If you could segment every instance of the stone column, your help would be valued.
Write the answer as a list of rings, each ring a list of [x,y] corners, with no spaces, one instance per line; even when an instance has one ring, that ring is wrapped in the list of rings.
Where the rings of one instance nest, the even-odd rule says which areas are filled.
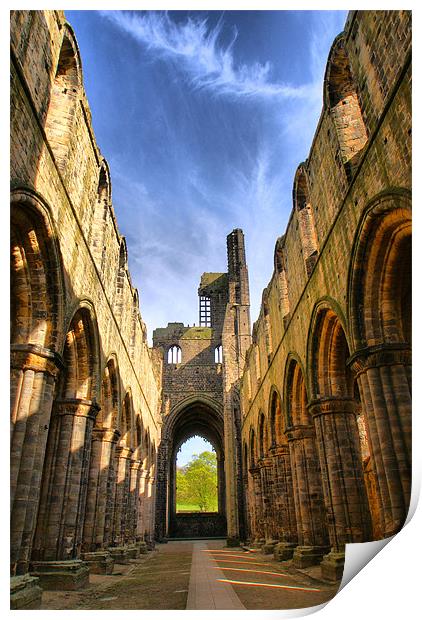
[[[154,510],[155,504],[156,484],[155,477],[151,475],[150,480],[151,493],[150,510],[150,544],[154,547],[155,516],[155,512]]]
[[[11,514],[10,537],[11,567],[11,603],[14,609],[23,605],[37,608],[41,601],[41,590],[38,585],[38,578],[28,576],[29,565],[40,497],[42,474],[56,381],[59,372],[63,365],[60,356],[56,353],[37,345],[12,345],[11,350],[11,456],[10,465],[11,487],[10,496]]]
[[[146,481],[147,475],[147,471],[140,468],[139,473],[139,486],[140,508],[140,513],[138,516],[137,530],[140,540],[145,541],[146,520],[147,500],[147,495],[146,497],[147,489]]]
[[[220,514],[225,515],[226,510],[225,503],[225,485],[224,462],[224,457],[221,455],[217,455],[217,465],[218,487],[218,510]]]
[[[321,565],[323,577],[335,581],[341,578],[343,573],[345,544],[353,542],[363,542],[371,540],[371,523],[364,481],[355,403],[352,399],[331,397],[312,402],[310,408],[314,421],[320,464],[331,552],[324,559]]]
[[[139,473],[141,466],[141,462],[138,460],[132,460],[130,463],[130,480],[128,510],[128,515],[129,515],[125,538],[126,543],[130,546],[136,549],[136,557],[139,553],[139,549],[136,545],[137,540],[136,537],[136,530],[139,507]]]
[[[142,467],[142,463],[140,460],[137,470],[137,487],[136,504],[137,508],[135,518],[135,532],[136,546],[142,554],[147,552],[147,547],[144,538],[144,528],[143,523],[144,519],[143,514],[145,507],[144,495],[145,489],[145,473]]]
[[[88,484],[87,500],[83,536],[83,555],[82,559],[88,563],[92,573],[105,574],[112,574],[114,563],[110,554],[106,548],[108,541],[106,537],[106,517],[111,501],[111,490],[109,485],[110,475],[116,444],[120,436],[120,431],[102,428],[94,428],[93,433],[90,468]]]
[[[115,465],[116,469],[114,510],[112,538],[112,546],[108,549],[115,561],[121,563],[125,563],[129,557],[125,545],[125,535],[128,519],[128,502],[130,482],[130,463],[133,451],[132,449],[122,446],[118,446],[115,451]]]
[[[262,502],[263,512],[263,519],[265,542],[262,550],[266,553],[272,553],[275,545],[277,543],[274,518],[275,514],[274,507],[273,480],[273,475],[272,460],[269,456],[259,460],[259,464],[261,479]]]
[[[168,478],[169,468],[168,470],[169,458],[169,448],[167,439],[162,436],[161,441],[158,447],[157,458],[157,498],[155,510],[156,510],[156,519],[155,536],[158,541],[165,540],[169,534],[168,530],[169,526],[168,504],[169,500]],[[144,533],[142,530],[142,540],[144,537]],[[144,486],[144,481],[140,483]],[[145,490],[141,490],[142,495]],[[143,505],[144,499],[141,500]],[[142,511],[145,509],[142,506]]]
[[[144,498],[144,508],[145,506],[144,515],[145,541],[150,544],[152,538],[153,538],[151,530],[151,519],[152,499],[151,494],[152,490],[151,483],[151,476],[148,470],[145,477]]]
[[[242,471],[242,481],[243,499],[244,521],[244,529],[245,527],[244,536],[244,541],[250,541],[251,537],[251,510],[249,494],[249,488],[248,471],[243,466]]]
[[[297,531],[295,510],[289,448],[287,444],[283,446],[274,446],[269,450],[272,460],[274,487],[275,513],[277,532],[277,537],[281,542],[277,544],[274,550],[275,559],[284,560],[290,559],[293,555],[294,550],[297,545]]]
[[[88,584],[89,568],[80,559],[91,446],[92,429],[99,409],[98,405],[92,401],[81,399],[62,399],[55,402],[48,440],[42,491],[38,521],[33,550],[32,573],[40,577],[43,587],[50,589],[78,589]]]
[[[389,345],[385,344],[366,348],[352,355],[349,361],[357,377],[367,427],[370,452],[376,476],[380,507],[380,520],[384,538],[392,536],[400,530],[406,520],[410,499],[411,483],[411,351],[407,345]]]
[[[253,467],[249,469],[252,479],[252,497],[254,520],[252,531],[252,535],[254,542],[263,542],[265,539],[263,515],[262,483],[261,480],[261,472],[259,467]]]
[[[293,478],[293,486],[299,546],[294,550],[293,559],[295,566],[302,568],[319,563],[329,550],[325,513],[322,492],[322,484],[319,467],[319,463],[315,443],[315,433],[313,427],[309,425],[298,425],[287,429],[287,433]]]

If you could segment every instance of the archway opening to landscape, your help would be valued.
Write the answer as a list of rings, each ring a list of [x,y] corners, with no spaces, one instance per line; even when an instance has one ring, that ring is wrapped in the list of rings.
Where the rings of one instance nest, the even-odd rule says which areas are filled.
[[[218,512],[218,462],[216,450],[210,442],[198,435],[194,435],[181,445],[176,456],[176,513],[191,513]]]
[[[224,453],[224,425],[222,413],[214,402],[204,398],[184,403],[173,412],[167,432],[169,437],[167,468],[167,500],[168,536],[178,538],[205,538],[226,535],[226,513]],[[186,481],[190,478],[192,483],[189,491]]]

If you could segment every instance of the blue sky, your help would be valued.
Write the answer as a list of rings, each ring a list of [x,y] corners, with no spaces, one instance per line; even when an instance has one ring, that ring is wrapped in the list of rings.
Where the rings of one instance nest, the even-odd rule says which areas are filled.
[[[347,13],[343,11],[66,11],[66,16],[74,28],[81,51],[85,87],[90,105],[97,142],[111,169],[113,203],[120,230],[127,240],[132,283],[139,289],[141,311],[151,341],[153,329],[174,321],[198,325],[197,287],[203,271],[226,271],[226,236],[234,227],[244,229],[250,280],[252,322],[258,317],[262,291],[271,277],[275,240],[284,232],[291,209],[292,184],[297,165],[307,157],[322,107],[322,83],[329,49],[335,36],[343,29]]]
[[[193,455],[196,454],[198,455],[205,451],[211,451],[215,452],[213,446],[206,440],[199,436],[194,436],[189,439],[183,443],[177,455],[177,466],[181,467],[187,464],[191,460]]]

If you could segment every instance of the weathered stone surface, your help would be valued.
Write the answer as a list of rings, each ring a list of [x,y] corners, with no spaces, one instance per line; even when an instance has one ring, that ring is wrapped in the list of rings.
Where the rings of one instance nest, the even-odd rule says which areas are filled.
[[[48,590],[77,590],[85,588],[89,582],[89,569],[88,565],[80,560],[69,560],[67,561],[35,562],[31,563],[31,575],[38,577],[42,588]]]
[[[293,183],[293,209],[286,229],[275,245],[273,276],[263,294],[261,312],[253,328],[253,343],[248,351],[240,389],[242,411],[243,473],[248,514],[249,540],[278,538],[275,554],[288,558],[296,543],[293,560],[298,567],[318,562],[330,547],[321,569],[328,580],[341,578],[344,544],[383,538],[397,532],[405,521],[410,498],[411,458],[410,380],[411,372],[411,97],[411,15],[409,11],[354,11],[349,14],[344,33],[335,38],[327,63],[324,87],[324,105],[308,157],[298,167]],[[263,466],[269,456],[273,462],[273,473]]]
[[[16,576],[11,578],[10,591],[10,609],[39,609],[41,603],[42,591],[38,577],[27,575]]]
[[[36,608],[40,595],[39,583],[48,588],[76,589],[87,585],[88,567],[108,573],[113,561],[125,562],[154,547],[154,536],[165,541],[175,524],[174,457],[183,440],[197,432],[213,442],[218,456],[219,524],[225,522],[228,546],[243,541],[303,568],[319,562],[327,581],[341,578],[345,543],[384,538],[397,532],[406,520],[411,488],[411,12],[407,11],[352,11],[343,33],[335,39],[326,64],[323,111],[309,153],[293,178],[293,208],[285,233],[275,241],[274,272],[263,294],[260,314],[250,334],[248,273],[243,232],[237,228],[227,236],[227,273],[203,273],[199,287],[200,327],[173,323],[154,332],[154,347],[150,350],[128,268],[127,246],[117,227],[111,196],[111,172],[95,140],[82,80],[80,56],[75,36],[62,11],[11,11],[11,472],[11,608]]]
[[[109,552],[105,551],[99,551],[97,552],[87,552],[82,554],[82,559],[88,566],[91,574],[112,574],[114,566],[114,559]]]
[[[27,575],[31,561],[38,569],[42,583],[75,588],[86,582],[87,570],[59,569],[57,562],[78,562],[82,553],[103,552],[112,544],[126,545],[153,536],[156,452],[160,439],[161,363],[157,354],[148,347],[145,326],[140,315],[138,293],[131,283],[125,239],[119,233],[112,202],[110,170],[96,143],[82,80],[81,62],[76,38],[62,11],[37,11],[13,10],[11,16],[11,292],[12,308],[11,345],[11,575]],[[126,450],[131,456],[123,477],[118,455]]]

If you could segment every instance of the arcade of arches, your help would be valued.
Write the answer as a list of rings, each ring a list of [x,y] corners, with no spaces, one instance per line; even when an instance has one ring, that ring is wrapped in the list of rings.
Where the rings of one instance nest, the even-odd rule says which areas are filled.
[[[411,20],[409,11],[350,11],[344,31],[335,39],[327,61],[321,115],[307,160],[299,164],[292,185],[292,211],[286,230],[275,242],[273,275],[264,291],[258,320],[250,327],[248,270],[243,232],[237,228],[227,236],[227,273],[202,273],[198,292],[201,312],[198,328],[176,322],[155,330],[150,348],[139,308],[139,296],[130,276],[125,238],[119,232],[112,201],[110,170],[95,140],[82,78],[82,62],[75,36],[62,11],[11,11],[11,593],[13,609],[39,606],[41,589],[83,589],[91,573],[111,573],[114,562],[124,563],[171,537],[223,535],[229,545],[244,541],[298,567],[320,565],[322,578],[336,582],[342,576],[345,543],[387,538],[399,530],[406,519],[411,489]],[[194,434],[206,438],[216,450],[218,465],[218,513],[203,517],[177,514],[175,500],[176,455],[183,442]]]

